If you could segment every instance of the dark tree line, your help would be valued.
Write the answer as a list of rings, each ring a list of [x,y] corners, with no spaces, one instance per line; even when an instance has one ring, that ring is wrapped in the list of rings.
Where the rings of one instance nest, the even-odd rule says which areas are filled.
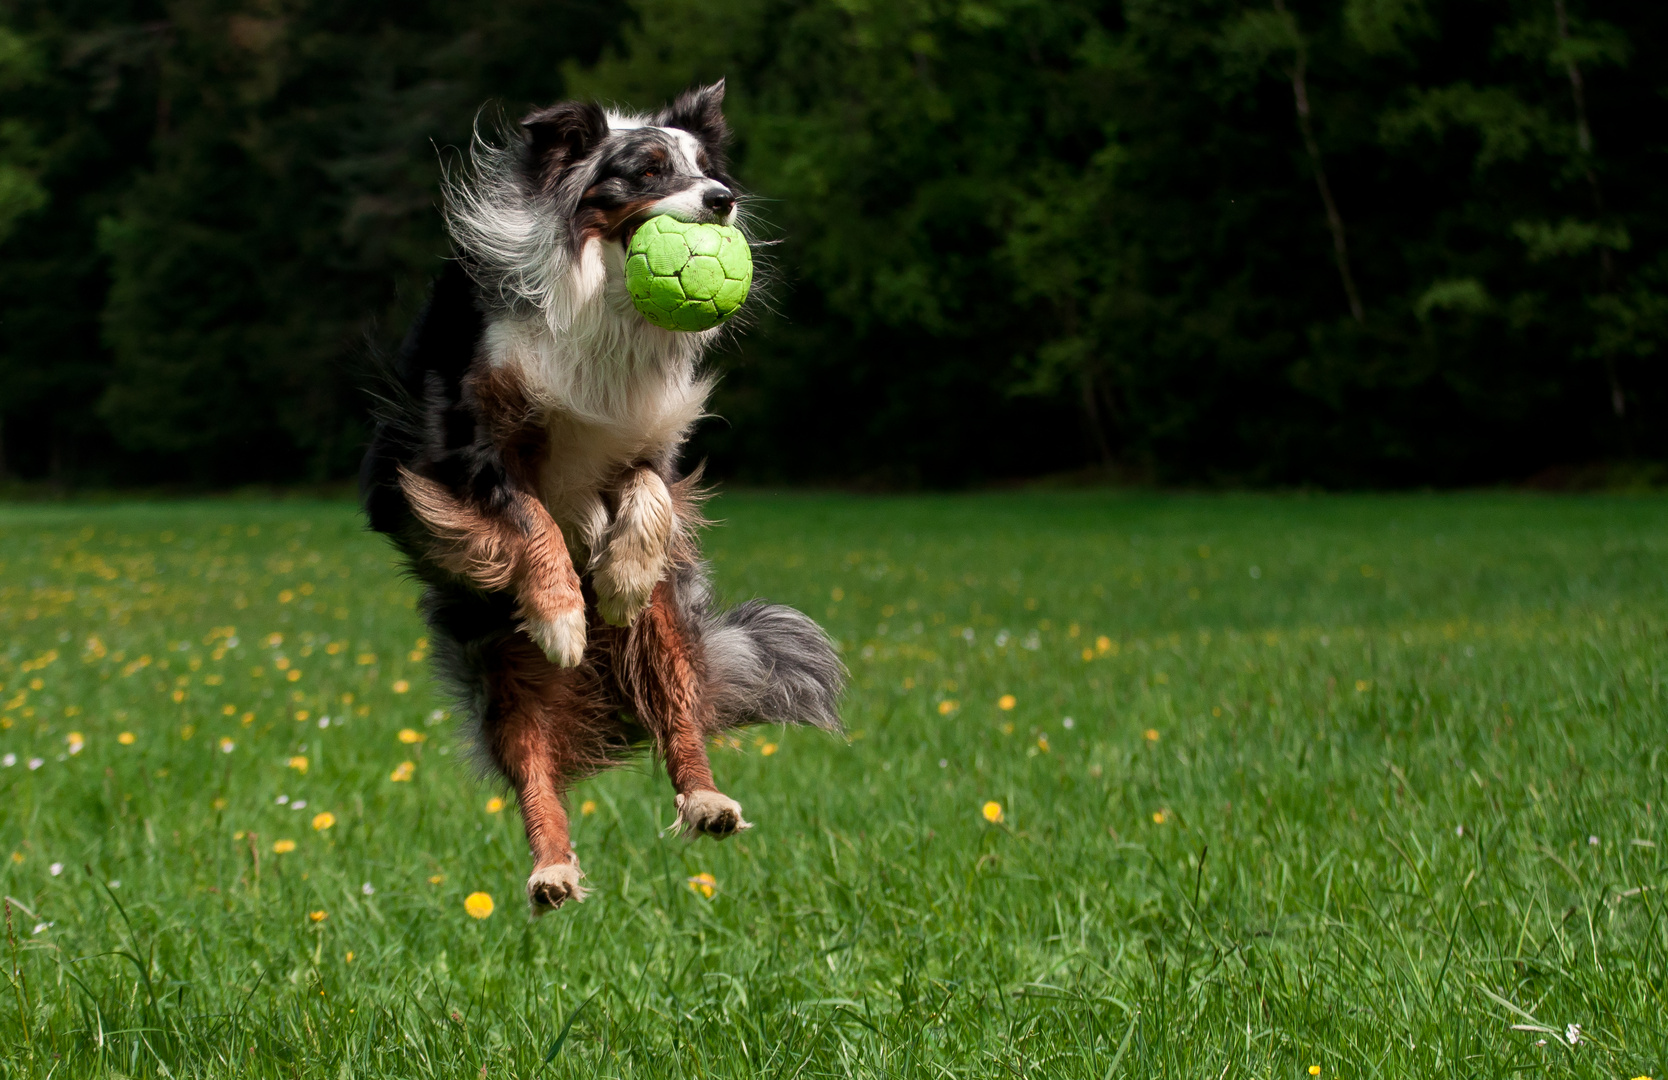
[[[147,2],[2,0],[0,10],[0,439],[11,474],[95,482],[284,480],[348,475],[365,434],[362,383],[371,356],[397,338],[446,248],[434,211],[440,153],[465,143],[476,108],[491,99],[510,112],[569,92],[650,107],[692,82],[727,77],[738,173],[755,195],[776,277],[755,326],[719,359],[728,372],[698,448],[722,474],[763,479],[949,483],[1108,464],[1170,480],[1389,485],[1510,480],[1559,463],[1668,457],[1667,326],[1668,7],[1626,0],[1256,0],[819,0],[330,4],[309,0]]]

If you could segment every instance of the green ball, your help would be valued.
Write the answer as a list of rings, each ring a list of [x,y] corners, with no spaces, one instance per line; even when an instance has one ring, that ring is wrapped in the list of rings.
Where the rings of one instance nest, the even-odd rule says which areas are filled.
[[[666,214],[647,219],[635,232],[627,250],[626,285],[637,309],[650,324],[669,330],[696,332],[711,329],[729,319],[748,297],[753,271],[750,249],[741,233],[732,226],[683,222]]]

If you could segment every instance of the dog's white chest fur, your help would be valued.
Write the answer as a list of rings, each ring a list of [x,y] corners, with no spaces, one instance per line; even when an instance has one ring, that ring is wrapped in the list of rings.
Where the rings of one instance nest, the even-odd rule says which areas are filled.
[[[603,254],[594,243],[582,254],[572,276],[574,287],[557,319],[502,314],[489,318],[484,345],[489,364],[514,370],[546,429],[548,452],[541,474],[539,494],[578,556],[595,550],[609,523],[610,508],[603,496],[633,467],[648,464],[658,470],[668,464],[704,408],[711,381],[696,376],[695,365],[706,335],[671,333],[650,326],[632,309],[621,282],[601,266]]]

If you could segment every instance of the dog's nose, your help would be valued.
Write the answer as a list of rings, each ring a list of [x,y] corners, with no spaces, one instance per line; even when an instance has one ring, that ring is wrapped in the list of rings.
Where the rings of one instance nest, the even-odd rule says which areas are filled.
[[[734,206],[736,201],[733,193],[726,188],[718,187],[708,190],[703,196],[703,203],[706,208],[718,214],[728,213]]]

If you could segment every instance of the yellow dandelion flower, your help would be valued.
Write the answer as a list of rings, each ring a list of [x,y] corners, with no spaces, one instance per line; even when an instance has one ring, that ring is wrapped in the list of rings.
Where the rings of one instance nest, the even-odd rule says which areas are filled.
[[[1108,636],[1102,635],[1096,638],[1094,643],[1095,651],[1099,654],[1105,654],[1113,651],[1115,645]]]
[[[1166,810],[1159,810],[1152,813],[1152,821],[1156,824],[1162,824],[1166,822],[1168,815]]]
[[[299,669],[292,668],[286,673],[285,677],[287,680],[292,682],[300,680],[302,673]]]
[[[1042,752],[1046,753],[1050,751],[1050,745],[1046,735],[1039,735],[1036,744],[1038,749]]]
[[[222,707],[222,715],[229,716],[235,715],[237,711],[235,705],[227,704]]]
[[[1155,729],[1148,728],[1144,733],[1144,738],[1150,742],[1157,742],[1160,738],[1160,733]]]
[[[244,726],[248,726],[252,724],[255,718],[255,714],[251,711],[245,711],[240,718],[240,723]]]
[[[345,953],[344,962],[350,964],[354,961],[355,953],[351,950]]]
[[[124,746],[132,746],[136,741],[136,737],[132,731],[123,731],[117,737],[118,743]]]
[[[441,885],[446,879],[445,875],[441,874],[431,875],[427,880],[432,885]]]
[[[218,797],[212,803],[213,809],[217,811],[221,811],[225,809],[229,802],[223,797]]]
[[[770,756],[778,751],[778,744],[767,742],[760,749],[761,756]]]
[[[317,910],[309,913],[308,917],[311,922],[318,923],[325,921],[328,917],[328,913],[324,910]]]
[[[412,779],[415,767],[414,762],[404,761],[395,767],[390,774],[389,779],[393,782],[408,782]]]
[[[180,736],[182,740],[190,740],[193,736],[196,729],[194,725],[188,724],[182,727],[180,731]]]
[[[1094,659],[1094,650],[1089,647],[1085,647],[1081,653],[1081,659],[1087,662]]]
[[[503,799],[497,796],[493,796],[485,803],[485,811],[490,814],[499,814],[503,809],[505,804]]]
[[[587,799],[583,801],[580,809],[582,816],[590,816],[596,813],[598,806],[594,800]]]
[[[699,894],[706,898],[712,898],[718,885],[716,879],[711,873],[703,872],[687,879],[687,885],[690,890]]]
[[[1366,680],[1356,680],[1355,685],[1355,690],[1358,692],[1364,692],[1370,688],[1370,682]]]
[[[336,822],[335,816],[332,812],[324,811],[314,816],[312,820],[312,826],[315,831],[323,831],[332,828]]]
[[[400,729],[397,735],[398,740],[402,743],[407,744],[414,744],[426,741],[426,735],[410,728]]]
[[[307,774],[310,764],[309,759],[304,755],[296,755],[289,758],[287,762],[288,767],[302,774]]]
[[[292,590],[286,589],[279,592],[277,598],[280,603],[289,603],[293,601],[295,595]]]
[[[272,849],[274,853],[279,854],[289,853],[295,850],[296,844],[293,839],[280,839],[274,843]]]
[[[1004,694],[998,700],[997,704],[999,709],[1003,711],[1009,711],[1015,708],[1017,703],[1016,697],[1012,694]]]
[[[172,700],[176,703],[180,703],[184,701],[186,696],[186,691],[182,689],[176,689],[171,693]]]
[[[20,864],[25,861],[23,854],[19,851],[14,851],[11,855],[11,861],[15,864]]]
[[[395,694],[405,694],[411,686],[407,680],[401,679],[394,681],[391,688]]]
[[[232,753],[235,748],[235,741],[228,737],[222,737],[218,743],[220,750],[224,753]]]
[[[296,722],[306,722],[310,717],[310,710],[298,710],[293,714]]]
[[[948,715],[956,710],[960,706],[957,701],[950,699],[946,699],[938,703],[938,711],[940,715]]]
[[[1320,1065],[1310,1065],[1308,1068],[1309,1075],[1314,1076],[1319,1076],[1322,1070]]]
[[[83,734],[78,731],[71,731],[64,737],[70,754],[77,754],[84,748],[85,742]]]
[[[469,895],[464,902],[465,910],[470,917],[477,919],[484,919],[491,915],[495,906],[492,897],[486,893],[477,891]]]
[[[999,802],[993,801],[987,801],[982,808],[982,816],[990,823],[1001,823],[1004,818],[1003,808]]]

